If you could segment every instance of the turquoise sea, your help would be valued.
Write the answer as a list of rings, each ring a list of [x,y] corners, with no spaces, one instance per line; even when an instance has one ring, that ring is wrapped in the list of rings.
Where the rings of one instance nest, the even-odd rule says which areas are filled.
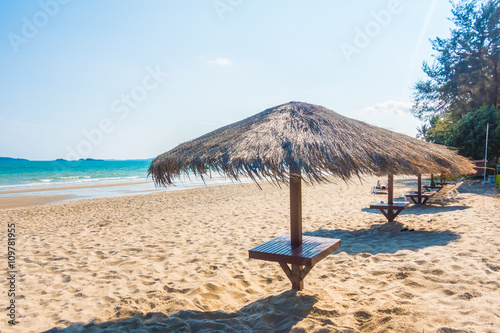
[[[121,160],[117,161],[111,160],[50,161],[5,160],[7,161],[0,161],[0,190],[33,189],[51,187],[68,186],[91,185],[109,183],[147,181],[147,171],[151,160]]]
[[[219,177],[203,180],[192,177],[183,177],[176,182],[176,186],[172,186],[167,188],[155,186],[148,174],[148,169],[152,159],[147,160],[113,160],[45,161],[10,160],[0,160],[0,197],[27,196],[44,196],[65,195],[72,196],[69,200],[110,197],[145,194],[153,192],[175,190],[206,186],[232,184],[231,180]],[[89,187],[91,185],[121,184],[121,186]],[[82,188],[76,188],[68,189],[68,187],[79,187],[86,186]]]

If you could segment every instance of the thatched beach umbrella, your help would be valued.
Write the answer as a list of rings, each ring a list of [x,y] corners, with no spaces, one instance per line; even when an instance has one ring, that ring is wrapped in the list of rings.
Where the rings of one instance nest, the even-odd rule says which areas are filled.
[[[149,170],[156,184],[171,185],[179,175],[193,173],[197,176],[204,177],[214,171],[236,179],[249,176],[254,181],[266,179],[278,184],[283,183],[290,183],[291,246],[298,246],[302,243],[301,208],[301,180],[310,183],[329,181],[329,174],[346,180],[353,176],[374,175],[412,175],[424,173],[442,173],[459,174],[471,172],[472,165],[464,158],[459,156],[442,146],[429,143],[345,117],[323,107],[300,102],[290,102],[266,110],[241,121],[220,128],[191,141],[186,142],[159,156],[151,164]]]
[[[289,182],[289,171],[295,168],[303,173],[302,178],[307,182],[319,182],[327,180],[327,173],[347,179],[354,175],[413,175],[425,173],[463,174],[470,173],[473,166],[468,160],[440,145],[433,144],[348,118],[322,107],[300,102],[289,102],[266,110],[248,118],[215,130],[196,139],[184,143],[165,153],[158,156],[150,165],[149,172],[157,184],[170,185],[178,175],[191,173],[203,177],[215,171],[233,178],[248,177],[254,180],[268,179],[279,182]]]

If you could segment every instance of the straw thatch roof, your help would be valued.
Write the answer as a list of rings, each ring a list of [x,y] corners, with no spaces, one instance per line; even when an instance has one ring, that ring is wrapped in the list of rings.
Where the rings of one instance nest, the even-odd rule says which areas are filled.
[[[288,181],[290,169],[300,168],[304,180],[312,182],[326,181],[328,174],[338,176],[345,180],[354,175],[412,175],[429,173],[459,175],[473,172],[473,165],[466,159],[440,145],[433,144],[345,117],[323,107],[300,102],[290,102],[266,110],[243,120],[218,129],[191,141],[186,142],[159,156],[151,164],[149,170],[156,184],[171,185],[175,177],[192,172],[201,177],[215,171],[233,178],[248,177],[254,180],[265,179],[276,181]]]

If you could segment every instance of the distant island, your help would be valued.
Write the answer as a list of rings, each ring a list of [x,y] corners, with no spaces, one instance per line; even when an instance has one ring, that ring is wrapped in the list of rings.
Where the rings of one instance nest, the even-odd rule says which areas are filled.
[[[154,160],[154,158],[140,159],[101,159],[85,158],[81,158],[78,160],[68,160],[61,158],[59,158],[51,161],[56,162],[61,162],[82,161],[150,161]],[[29,161],[31,160],[20,158],[4,157],[0,157],[0,161]]]
[[[80,158],[79,161],[105,161],[102,159],[97,159],[89,158],[83,159],[85,158]]]
[[[61,158],[59,158],[53,161],[59,162],[63,162],[82,161],[107,161],[105,162],[114,161],[151,161],[155,158],[141,159],[103,159],[85,158],[81,158],[78,160],[68,160]]]
[[[3,157],[0,157],[0,161],[28,161],[30,160],[19,158]]]

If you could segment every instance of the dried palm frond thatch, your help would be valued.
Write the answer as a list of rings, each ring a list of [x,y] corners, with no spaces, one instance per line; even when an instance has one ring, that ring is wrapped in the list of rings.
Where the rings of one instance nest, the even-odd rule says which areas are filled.
[[[175,177],[192,172],[197,176],[203,176],[215,171],[233,178],[249,177],[255,181],[265,179],[278,182],[288,182],[290,170],[300,172],[305,182],[317,182],[326,181],[329,173],[345,180],[353,176],[372,175],[413,175],[429,173],[457,175],[474,172],[473,166],[467,159],[456,154],[443,146],[429,143],[404,135],[348,118],[320,106],[299,102],[290,102],[266,110],[241,121],[220,128],[191,141],[186,142],[159,156],[151,164],[149,170],[156,184],[167,185],[172,184]]]

